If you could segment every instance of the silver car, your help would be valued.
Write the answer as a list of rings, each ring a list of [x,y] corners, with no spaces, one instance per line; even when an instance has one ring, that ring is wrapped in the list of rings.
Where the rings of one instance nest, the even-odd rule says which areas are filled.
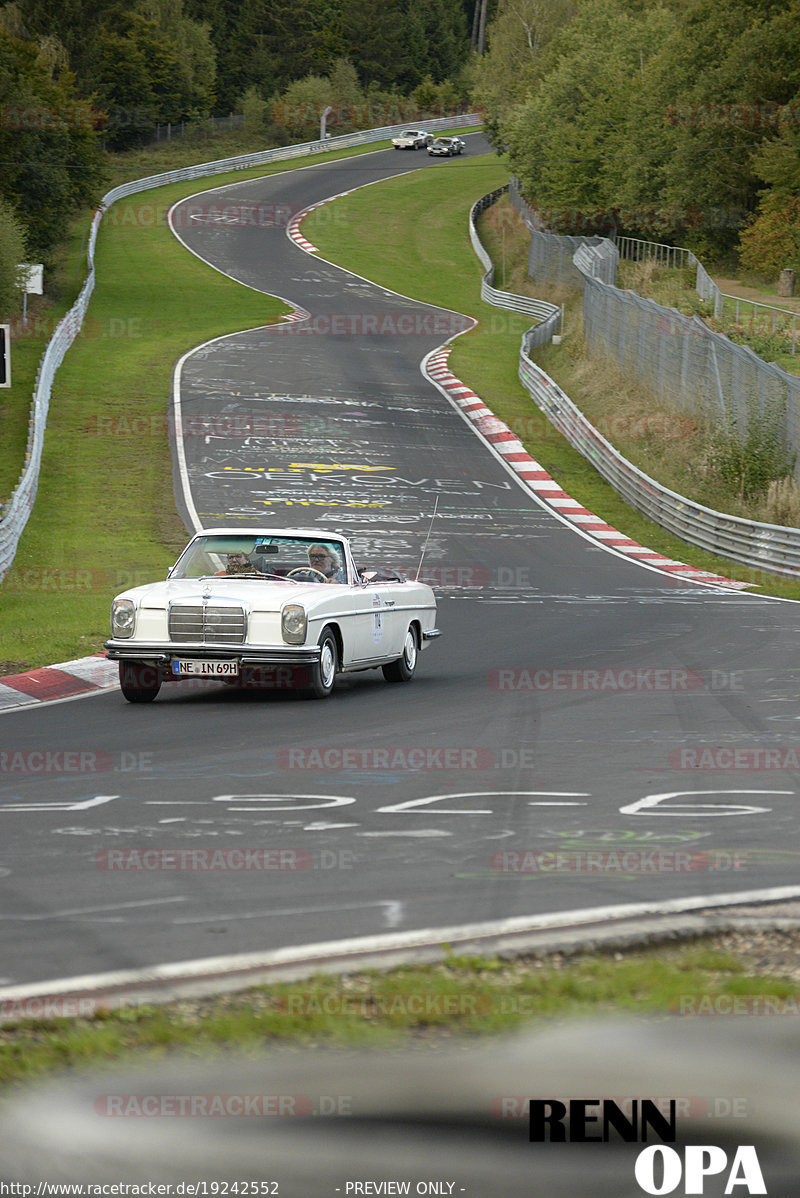
[[[428,155],[439,156],[454,156],[462,153],[465,148],[465,142],[458,137],[448,137],[436,138],[427,148]]]

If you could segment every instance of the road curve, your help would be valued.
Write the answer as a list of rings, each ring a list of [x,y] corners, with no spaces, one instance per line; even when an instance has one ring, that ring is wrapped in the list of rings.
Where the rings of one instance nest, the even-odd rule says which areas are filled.
[[[798,616],[794,604],[694,586],[607,554],[545,510],[419,370],[423,356],[471,321],[399,296],[308,255],[286,236],[285,214],[410,168],[460,170],[476,199],[481,193],[474,138],[465,159],[443,163],[384,151],[201,193],[174,210],[172,223],[189,250],[248,286],[284,297],[305,318],[220,339],[186,354],[176,388],[186,429],[180,498],[187,521],[302,524],[346,529],[362,562],[415,565],[438,499],[425,568],[439,595],[442,638],[425,653],[418,676],[409,688],[388,688],[377,673],[342,679],[331,701],[311,705],[286,694],[234,693],[209,685],[165,688],[153,707],[129,707],[117,692],[6,714],[1,727],[7,767],[0,778],[1,986],[366,936],[790,885],[795,881],[798,782],[797,677],[791,663]]]

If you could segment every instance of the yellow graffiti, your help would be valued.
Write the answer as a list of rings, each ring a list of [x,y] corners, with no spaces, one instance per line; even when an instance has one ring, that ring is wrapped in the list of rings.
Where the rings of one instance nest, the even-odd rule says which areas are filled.
[[[286,506],[316,506],[331,507],[336,506],[358,508],[381,508],[389,505],[383,502],[360,502],[354,501],[320,500],[276,499],[261,499],[254,502],[267,506],[281,505]]]
[[[381,472],[394,469],[393,467],[379,466],[372,466],[364,464],[356,464],[336,463],[332,464],[308,463],[294,462],[290,464],[289,469],[308,469],[323,473],[346,470],[351,470]]]
[[[285,469],[289,471],[298,472],[305,470],[312,470],[319,473],[328,473],[351,470],[378,472],[394,470],[394,467],[359,464],[336,463],[332,464],[308,463],[293,462]],[[276,474],[286,472],[283,467],[277,467],[265,465],[255,467],[243,465],[245,466],[225,466],[222,470],[240,473],[244,472]]]

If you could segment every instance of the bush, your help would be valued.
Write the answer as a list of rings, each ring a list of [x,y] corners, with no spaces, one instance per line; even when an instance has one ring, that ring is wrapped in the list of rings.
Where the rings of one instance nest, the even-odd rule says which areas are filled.
[[[764,522],[794,527],[800,526],[800,490],[794,477],[787,477],[780,480],[776,480],[770,483],[765,501],[757,518]]]
[[[255,84],[245,92],[240,102],[240,106],[244,117],[243,127],[246,131],[255,133],[264,131],[267,103],[262,98]]]
[[[742,433],[735,417],[729,417],[725,423],[712,434],[707,459],[709,468],[726,484],[736,490],[742,499],[749,500],[765,494],[772,482],[784,479],[792,474],[797,455],[787,447],[784,435],[786,402],[776,404],[767,412],[759,412],[757,398],[749,401],[747,427]]]
[[[763,275],[775,276],[784,268],[791,268],[800,271],[800,198],[793,198],[779,209],[766,211],[754,217],[740,235],[739,254],[742,265]]]

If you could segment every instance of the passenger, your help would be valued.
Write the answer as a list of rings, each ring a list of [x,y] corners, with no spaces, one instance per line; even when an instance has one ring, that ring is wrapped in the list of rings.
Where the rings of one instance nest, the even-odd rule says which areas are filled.
[[[241,574],[252,574],[259,573],[251,561],[248,555],[242,552],[227,553],[227,568],[223,571],[217,571],[215,576],[225,576]]]

